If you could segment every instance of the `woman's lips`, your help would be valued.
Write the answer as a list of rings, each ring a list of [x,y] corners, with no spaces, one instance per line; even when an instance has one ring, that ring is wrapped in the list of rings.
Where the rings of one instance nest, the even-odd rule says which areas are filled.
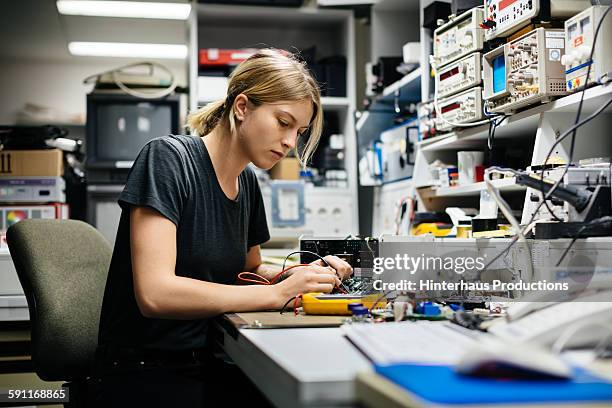
[[[280,152],[272,150],[270,151],[275,155],[278,160],[282,159],[284,156],[284,154]]]

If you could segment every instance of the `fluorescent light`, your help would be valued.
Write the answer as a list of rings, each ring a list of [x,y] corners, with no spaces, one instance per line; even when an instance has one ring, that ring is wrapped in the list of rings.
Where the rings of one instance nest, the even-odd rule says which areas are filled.
[[[191,5],[184,3],[168,3],[148,2],[126,1],[103,1],[69,0],[59,0],[55,3],[60,14],[90,16],[117,17],[142,18],[162,19],[187,20],[191,10]]]
[[[115,57],[148,58],[173,59],[186,59],[188,52],[187,46],[179,44],[157,44],[135,43],[88,42],[70,42],[68,46],[71,55],[86,56]]]

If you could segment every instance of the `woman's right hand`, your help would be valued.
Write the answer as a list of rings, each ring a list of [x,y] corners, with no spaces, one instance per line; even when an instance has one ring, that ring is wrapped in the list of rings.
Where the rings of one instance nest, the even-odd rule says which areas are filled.
[[[281,282],[275,285],[279,291],[281,301],[281,305],[291,298],[300,294],[316,292],[330,293],[335,287],[339,286],[341,282],[336,273],[332,268],[314,265],[296,267],[292,269],[292,274],[287,278]]]

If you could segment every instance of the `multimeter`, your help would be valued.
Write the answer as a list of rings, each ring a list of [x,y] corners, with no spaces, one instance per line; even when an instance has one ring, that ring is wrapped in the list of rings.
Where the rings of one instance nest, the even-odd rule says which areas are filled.
[[[374,307],[378,308],[382,308],[386,306],[386,299],[382,298],[380,294],[366,295],[329,294],[319,293],[307,293],[302,296],[302,306],[305,314],[316,315],[351,315],[348,305],[352,303],[360,303],[369,309]]]

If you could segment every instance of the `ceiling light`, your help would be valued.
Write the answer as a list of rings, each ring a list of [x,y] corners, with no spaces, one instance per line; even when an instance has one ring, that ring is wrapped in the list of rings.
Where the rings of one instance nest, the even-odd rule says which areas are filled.
[[[68,46],[71,55],[86,56],[114,57],[149,58],[172,59],[186,59],[188,52],[187,46],[180,44],[161,44],[98,42],[70,42]]]
[[[117,17],[163,19],[184,20],[188,19],[191,9],[191,5],[186,3],[169,3],[126,1],[98,1],[76,0],[59,0],[55,3],[60,14],[90,16]]]

